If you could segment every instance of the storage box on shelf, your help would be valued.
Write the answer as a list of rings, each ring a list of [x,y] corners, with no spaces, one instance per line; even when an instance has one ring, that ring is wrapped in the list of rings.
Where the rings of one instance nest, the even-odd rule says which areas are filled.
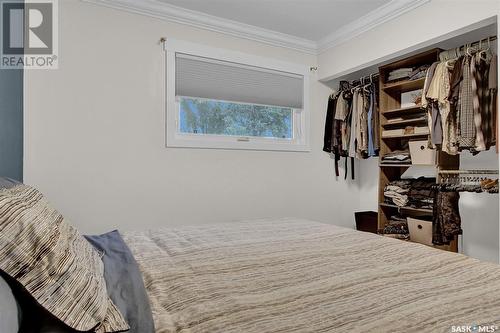
[[[384,66],[379,68],[380,94],[379,108],[380,116],[380,154],[381,158],[386,154],[401,150],[411,149],[412,163],[422,165],[435,166],[437,179],[438,171],[442,169],[459,169],[459,157],[428,149],[426,144],[423,150],[421,147],[427,142],[429,133],[427,123],[426,111],[418,105],[401,108],[401,94],[418,89],[423,89],[425,78],[421,77],[415,80],[404,80],[393,82],[387,82],[390,73],[400,68],[415,68],[425,65],[429,65],[438,60],[440,49],[433,49]],[[412,165],[407,163],[385,163],[381,160],[379,167],[379,203],[378,226],[379,230],[383,230],[391,216],[398,214],[408,217],[429,221],[432,219],[432,209],[401,207],[385,202],[384,189],[389,182],[401,179],[402,174]],[[438,248],[457,252],[457,241],[448,246],[442,246]]]
[[[428,148],[428,140],[410,140],[409,143],[410,154],[412,162],[412,165],[435,165],[436,161],[436,150]]]
[[[432,241],[432,222],[424,220],[408,217],[407,219],[411,242],[412,241],[416,242],[430,246],[433,246]]]

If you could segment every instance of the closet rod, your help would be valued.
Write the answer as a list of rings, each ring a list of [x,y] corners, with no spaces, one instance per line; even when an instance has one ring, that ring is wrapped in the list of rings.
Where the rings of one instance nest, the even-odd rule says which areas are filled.
[[[440,53],[442,53],[454,50],[458,48],[459,50],[465,48],[466,45],[471,47],[478,46],[479,46],[480,42],[482,45],[486,45],[488,44],[488,40],[491,42],[498,39],[496,35],[493,36],[487,37],[485,38],[472,43],[468,43],[465,45],[457,46],[459,47],[449,49],[442,52]]]
[[[373,73],[369,75],[364,76],[359,79],[353,80],[349,82],[351,85],[355,83],[361,83],[361,80],[366,79],[364,80],[374,79],[379,77],[379,73],[377,72],[378,73]]]
[[[498,175],[499,171],[500,170],[488,169],[474,169],[472,170],[443,170],[439,171],[439,174],[493,174]]]

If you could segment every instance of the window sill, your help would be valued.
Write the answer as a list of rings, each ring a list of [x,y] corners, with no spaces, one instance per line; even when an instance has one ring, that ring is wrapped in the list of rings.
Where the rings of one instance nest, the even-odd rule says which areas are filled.
[[[211,137],[205,137],[201,138],[193,136],[188,136],[178,135],[172,138],[167,138],[166,147],[169,148],[181,148],[204,149],[240,150],[274,151],[293,152],[310,152],[311,148],[310,145],[291,142],[284,142],[262,139],[250,139],[247,141],[238,140],[238,138],[224,139],[223,140]]]

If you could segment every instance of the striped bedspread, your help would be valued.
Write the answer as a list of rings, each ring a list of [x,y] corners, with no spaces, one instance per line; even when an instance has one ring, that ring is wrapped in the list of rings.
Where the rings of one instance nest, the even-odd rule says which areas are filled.
[[[157,332],[223,333],[310,332],[454,332],[462,326],[483,325],[500,327],[500,266],[480,262],[462,255],[449,253],[424,246],[310,221],[293,219],[251,221],[234,223],[125,233],[124,238],[134,254],[142,271],[152,306]]]

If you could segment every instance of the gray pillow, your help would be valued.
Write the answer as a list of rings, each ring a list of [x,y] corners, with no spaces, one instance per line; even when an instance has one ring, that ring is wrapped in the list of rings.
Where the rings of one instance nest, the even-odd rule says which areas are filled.
[[[104,272],[108,294],[111,299],[118,308],[130,327],[129,333],[155,333],[154,324],[148,298],[140,270],[130,250],[120,235],[117,230],[98,236],[84,236],[97,250],[103,254]]]
[[[10,287],[0,274],[0,332],[5,333],[18,333],[21,319],[20,317],[20,313],[16,299]]]
[[[11,288],[0,274],[0,332],[5,333],[18,333],[21,320],[21,314],[18,308],[18,304],[15,298]],[[19,183],[11,179],[0,177],[0,190],[12,187]]]

